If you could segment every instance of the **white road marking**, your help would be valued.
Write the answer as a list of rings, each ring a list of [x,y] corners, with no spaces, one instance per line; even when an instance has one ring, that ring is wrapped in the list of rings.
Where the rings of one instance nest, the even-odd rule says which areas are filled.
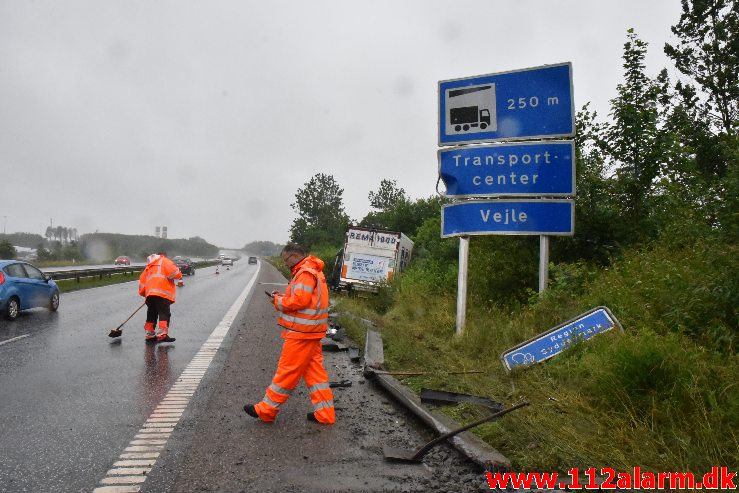
[[[94,492],[101,493],[136,493],[140,492],[140,486],[105,486],[103,487],[99,487],[94,490]]]
[[[114,463],[113,466],[116,467],[121,467],[142,466],[152,466],[155,464],[155,460],[122,460]]]
[[[112,476],[101,479],[101,483],[106,485],[111,484],[138,484],[142,483],[146,480],[146,476]]]
[[[0,342],[0,346],[25,338],[30,336],[30,334],[26,334],[21,336],[20,336]]]
[[[146,452],[142,453],[124,453],[120,455],[120,459],[145,459],[150,458],[155,459],[159,457],[160,453],[158,452]]]
[[[251,280],[237,298],[166,395],[160,402],[129,444],[100,482],[101,486],[92,491],[96,493],[120,493],[139,492],[141,483],[145,481],[168,440],[167,439],[180,419],[192,396],[199,386],[205,374],[241,308],[255,285],[261,267],[261,263]],[[15,338],[0,344],[9,343]]]
[[[151,469],[151,467],[141,467],[137,468],[133,467],[125,467],[123,468],[117,468],[109,470],[107,473],[108,476],[117,475],[144,475],[148,473]]]

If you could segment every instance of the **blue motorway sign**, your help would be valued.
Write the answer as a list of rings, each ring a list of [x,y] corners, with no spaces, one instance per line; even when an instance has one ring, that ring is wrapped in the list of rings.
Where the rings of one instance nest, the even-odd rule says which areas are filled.
[[[573,136],[575,132],[572,80],[572,67],[570,63],[563,63],[513,71],[439,82],[439,145],[444,146],[475,142],[563,137]]]
[[[458,198],[468,197],[525,196],[575,196],[575,150],[573,141],[541,141],[481,146],[462,146],[438,150],[439,174],[446,187],[446,196]]]
[[[576,341],[581,341],[589,339],[600,333],[607,332],[615,327],[623,331],[622,326],[607,307],[602,306],[593,309],[571,320],[514,347],[506,351],[501,355],[501,359],[506,369],[511,370],[516,367],[531,365],[548,359],[558,354]]]
[[[444,205],[442,209],[441,232],[442,237],[474,235],[547,235],[570,236],[574,234],[574,200],[503,200],[487,201],[472,200]]]

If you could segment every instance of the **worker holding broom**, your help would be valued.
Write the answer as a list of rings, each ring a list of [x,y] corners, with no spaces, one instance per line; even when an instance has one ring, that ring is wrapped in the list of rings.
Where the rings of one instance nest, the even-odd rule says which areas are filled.
[[[138,290],[140,295],[145,297],[147,308],[146,322],[144,326],[146,342],[169,342],[176,341],[168,333],[171,316],[170,305],[175,302],[176,294],[175,279],[182,279],[182,274],[176,264],[167,257],[165,251],[150,255],[147,259],[147,264],[140,277]],[[158,326],[155,334],[155,329],[158,318]]]
[[[280,312],[278,323],[282,328],[283,347],[276,372],[261,402],[254,405],[248,404],[242,408],[248,415],[266,422],[274,421],[281,405],[285,403],[302,377],[305,381],[314,410],[306,415],[308,419],[323,424],[334,424],[335,412],[332,393],[323,363],[321,339],[325,336],[328,326],[328,287],[322,271],[324,264],[321,259],[308,255],[302,247],[289,242],[282,251],[280,255],[293,274],[284,295],[273,291],[270,295],[276,309]]]

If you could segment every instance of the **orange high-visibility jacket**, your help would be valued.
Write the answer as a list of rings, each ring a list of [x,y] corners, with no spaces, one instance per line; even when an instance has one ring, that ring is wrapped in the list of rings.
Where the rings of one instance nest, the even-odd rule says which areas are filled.
[[[284,295],[275,295],[274,300],[274,306],[280,313],[278,324],[284,328],[282,337],[288,339],[319,339],[325,336],[328,325],[328,287],[322,271],[324,264],[322,260],[313,256],[308,256],[292,268],[293,277],[288,285]]]
[[[178,267],[169,258],[162,256],[155,256],[147,265],[140,276],[139,283],[139,294],[144,297],[153,296],[158,296],[169,300],[173,303],[175,302],[176,290],[174,280],[183,278]]]

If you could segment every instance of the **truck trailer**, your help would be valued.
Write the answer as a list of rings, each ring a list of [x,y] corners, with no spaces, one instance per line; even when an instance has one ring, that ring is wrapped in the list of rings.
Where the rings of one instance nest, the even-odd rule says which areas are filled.
[[[337,254],[332,283],[334,288],[338,289],[353,290],[376,291],[381,284],[392,282],[393,276],[404,270],[410,261],[414,242],[401,232],[351,226],[347,230],[343,249]]]

